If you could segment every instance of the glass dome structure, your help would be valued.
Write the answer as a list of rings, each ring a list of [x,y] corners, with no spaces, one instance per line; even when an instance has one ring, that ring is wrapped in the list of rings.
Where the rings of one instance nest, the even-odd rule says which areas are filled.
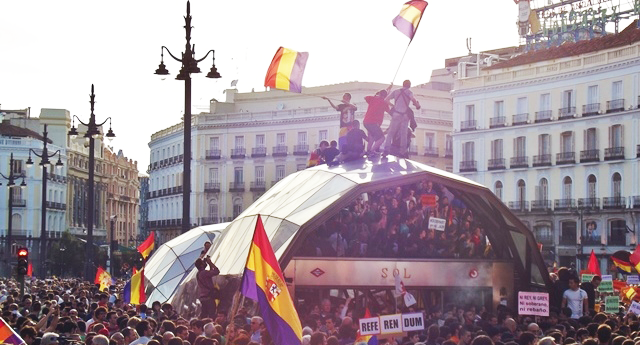
[[[532,233],[489,189],[473,181],[414,161],[390,156],[386,158],[362,159],[331,167],[323,165],[310,168],[291,174],[275,185],[251,205],[226,227],[208,252],[223,276],[242,276],[256,222],[257,215],[261,215],[265,230],[271,241],[272,246],[283,270],[296,255],[300,255],[300,250],[309,236],[341,210],[347,208],[357,197],[367,193],[428,180],[447,189],[447,193],[473,212],[474,216],[485,224],[487,241],[491,244],[496,259],[512,261],[519,280],[516,288],[542,288],[550,285],[547,270]],[[197,287],[194,269],[179,286],[174,299],[176,303],[190,305],[195,297],[193,293]]]
[[[201,253],[205,242],[209,241],[213,242],[226,227],[229,223],[216,224],[197,227],[163,244],[151,255],[145,266],[145,281],[147,300],[149,307],[153,301],[158,301],[162,303],[168,301],[184,278],[194,267],[194,263]]]

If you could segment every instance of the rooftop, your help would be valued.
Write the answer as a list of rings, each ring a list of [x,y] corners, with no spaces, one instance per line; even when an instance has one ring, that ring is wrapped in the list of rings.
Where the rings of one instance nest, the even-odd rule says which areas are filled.
[[[45,139],[39,134],[29,129],[24,128],[12,125],[7,121],[2,121],[0,124],[0,135],[4,136],[19,137],[29,137],[41,140]],[[48,143],[52,144],[54,142],[50,139],[46,139]]]

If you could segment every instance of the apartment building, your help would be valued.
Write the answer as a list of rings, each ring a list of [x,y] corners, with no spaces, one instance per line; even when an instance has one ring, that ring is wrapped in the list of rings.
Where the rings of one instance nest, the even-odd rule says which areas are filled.
[[[105,174],[108,180],[107,185],[106,211],[110,222],[114,221],[112,233],[110,230],[106,240],[110,243],[115,240],[119,245],[133,245],[137,239],[138,233],[138,221],[140,190],[140,185],[138,174],[137,162],[124,156],[123,151],[113,152],[111,148],[107,147],[104,151]]]

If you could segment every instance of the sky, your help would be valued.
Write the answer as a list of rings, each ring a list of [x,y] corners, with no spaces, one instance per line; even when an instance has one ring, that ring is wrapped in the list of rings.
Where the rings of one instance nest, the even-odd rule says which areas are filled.
[[[63,108],[87,122],[90,114],[89,97],[91,84],[95,85],[96,101],[95,112],[98,122],[111,116],[116,139],[111,143],[115,150],[123,149],[124,155],[138,161],[138,169],[144,173],[149,162],[149,141],[152,134],[179,122],[184,110],[184,82],[175,80],[181,64],[165,56],[165,63],[172,76],[153,75],[160,61],[160,49],[164,44],[175,56],[184,51],[184,20],[186,0],[122,0],[100,1],[72,0],[0,0],[0,109],[22,109],[30,107],[32,116],[39,116],[41,108]],[[222,79],[204,78],[212,64],[210,58],[198,64],[203,73],[192,75],[192,113],[207,111],[210,98],[224,100],[223,92],[236,79],[239,92],[263,91],[264,76],[271,60],[279,46],[310,53],[302,85],[308,87],[353,81],[390,83],[410,40],[390,24],[406,0],[327,0],[319,1],[297,0],[245,0],[241,1],[193,0],[191,4],[192,24],[192,39],[198,59],[211,49],[216,51],[216,65]],[[519,41],[516,24],[518,8],[512,0],[429,0],[429,5],[395,81],[411,79],[414,84],[428,82],[431,70],[444,67],[445,58],[467,55],[466,38],[471,37],[473,52],[517,45]]]

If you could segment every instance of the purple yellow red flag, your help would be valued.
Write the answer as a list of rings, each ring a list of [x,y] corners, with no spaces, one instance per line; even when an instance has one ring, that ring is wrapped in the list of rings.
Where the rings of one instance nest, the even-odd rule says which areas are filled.
[[[3,318],[0,318],[0,344],[9,344],[16,345],[25,344],[25,342],[7,323]]]
[[[416,32],[422,17],[423,13],[426,8],[428,4],[426,1],[420,0],[412,0],[405,3],[402,8],[399,15],[394,18],[392,22],[395,27],[402,33],[409,37],[412,40]]]
[[[143,304],[146,300],[144,280],[144,268],[134,274],[129,282],[125,285],[123,293],[123,299],[126,304],[132,304],[136,305]]]
[[[146,259],[154,248],[155,243],[155,239],[154,232],[151,232],[151,233],[145,241],[137,247],[137,249],[140,253],[144,259]]]
[[[635,267],[636,271],[640,272],[640,245],[639,243],[629,258],[630,263]]]
[[[302,80],[309,54],[306,52],[298,52],[281,46],[277,51],[268,69],[265,79],[265,86],[277,89],[298,93],[302,93]]]
[[[302,327],[280,267],[265,231],[260,215],[258,214],[253,238],[250,247],[241,285],[241,292],[244,296],[252,299],[258,303],[261,314],[267,329],[272,338],[274,344],[285,345],[298,345],[302,343]]]

